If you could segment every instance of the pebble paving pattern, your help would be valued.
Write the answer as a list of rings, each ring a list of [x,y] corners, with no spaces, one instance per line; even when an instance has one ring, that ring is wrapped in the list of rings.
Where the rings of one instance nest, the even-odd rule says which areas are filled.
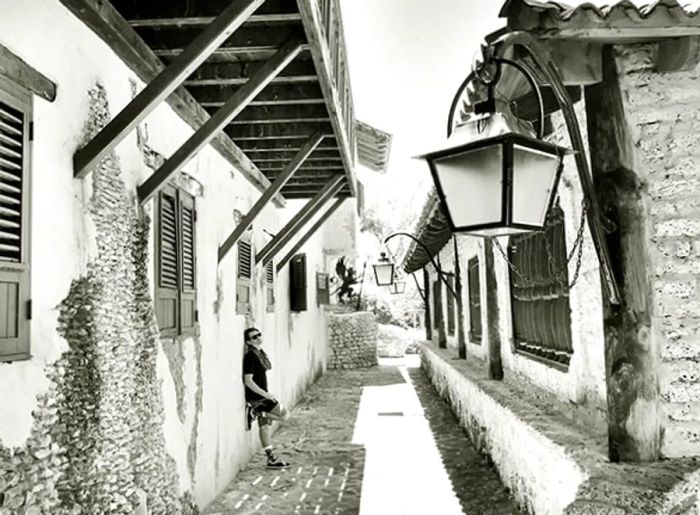
[[[279,456],[293,465],[285,470],[269,470],[265,468],[265,457],[262,451],[258,452],[221,495],[203,511],[210,515],[251,514],[316,514],[331,515],[359,513],[366,454],[365,446],[352,444],[353,432],[363,387],[406,383],[397,366],[377,366],[358,370],[330,370],[309,389],[293,411],[291,418],[273,437]],[[479,515],[519,513],[493,468],[473,448],[448,407],[439,397],[419,368],[409,368],[408,373],[421,403],[450,482],[464,513]],[[381,514],[406,513],[391,510],[391,499],[387,499]],[[416,474],[421,474],[421,465],[416,463]],[[362,515],[376,515],[371,513],[364,509]],[[416,495],[431,495],[426,491]]]

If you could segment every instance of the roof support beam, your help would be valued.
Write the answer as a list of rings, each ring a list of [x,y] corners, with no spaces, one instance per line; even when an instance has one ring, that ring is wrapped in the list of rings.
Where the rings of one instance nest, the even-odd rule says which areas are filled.
[[[214,22],[206,29],[166,68],[86,145],[74,155],[74,175],[79,178],[83,178],[95,164],[121,142],[131,130],[156,108],[158,104],[166,98],[240,26],[244,23],[265,0],[236,0],[216,18]]]
[[[260,252],[256,254],[256,265],[262,262],[265,266],[274,256],[292,238],[299,228],[306,224],[309,220],[328,199],[332,197],[343,188],[344,184],[345,174],[341,173],[336,175],[332,181],[327,182],[323,188],[310,200]]]
[[[295,254],[306,242],[327,220],[344,202],[347,198],[339,198],[322,213],[317,221],[307,231],[282,259],[278,263],[276,267],[276,273],[279,273],[281,270]]]
[[[150,177],[138,188],[138,194],[141,202],[145,202],[157,192],[165,182],[205,146],[234,118],[246,107],[249,103],[299,52],[303,45],[300,39],[294,37],[285,43],[275,55],[262,67],[255,74],[246,84],[237,90],[226,103],[203,125]]]
[[[284,171],[271,185],[263,194],[233,231],[219,248],[218,253],[218,262],[221,262],[228,252],[235,244],[243,233],[247,230],[261,211],[267,206],[269,202],[282,188],[321,141],[325,136],[317,133],[308,140],[307,142],[287,166]]]

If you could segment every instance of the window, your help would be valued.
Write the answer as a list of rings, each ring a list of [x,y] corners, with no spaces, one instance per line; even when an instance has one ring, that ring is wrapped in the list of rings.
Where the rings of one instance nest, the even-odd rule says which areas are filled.
[[[571,324],[564,219],[563,211],[556,206],[548,216],[544,231],[522,235],[512,238],[508,250],[510,259],[520,273],[510,273],[514,336],[516,348],[521,352],[533,355],[551,362],[567,366],[573,352],[571,342]]]
[[[468,279],[469,301],[470,327],[469,340],[473,343],[480,343],[482,338],[481,304],[480,291],[480,277],[478,257],[474,257],[468,261]]]
[[[291,311],[307,311],[307,295],[306,258],[305,254],[298,254],[292,257],[290,264],[290,307]]]
[[[0,85],[0,361],[11,361],[30,358],[29,321],[31,317],[30,286],[29,209],[29,169],[31,153],[32,111],[32,98],[29,93],[12,84],[1,80]]]
[[[439,279],[433,282],[433,302],[434,306],[433,315],[433,327],[437,329],[439,326],[441,319],[441,297],[440,284]]]
[[[448,290],[446,291],[447,305],[447,327],[448,335],[453,336],[455,333],[455,307],[454,298],[451,292]],[[448,275],[446,278],[449,285],[452,289],[452,291],[455,291],[455,286],[454,275]]]
[[[329,273],[317,272],[316,277],[317,301],[318,305],[326,305],[330,304],[330,298],[329,289],[330,291]]]
[[[252,246],[250,236],[246,235],[240,239],[237,245],[238,249],[236,292],[236,314],[247,314],[250,310],[250,293],[252,281],[252,272],[253,266],[252,257]]]
[[[271,260],[266,266],[266,308],[267,312],[274,312],[275,304],[274,276],[274,266]]]
[[[168,184],[160,193],[158,199],[156,233],[156,256],[157,260],[156,275],[156,317],[163,336],[171,336],[194,334],[198,317],[196,306],[196,236],[195,232],[196,216],[194,197]]]

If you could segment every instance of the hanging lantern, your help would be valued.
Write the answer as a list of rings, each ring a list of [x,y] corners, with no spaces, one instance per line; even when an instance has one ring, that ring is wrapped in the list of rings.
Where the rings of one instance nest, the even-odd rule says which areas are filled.
[[[562,160],[568,149],[540,140],[530,135],[524,126],[507,113],[497,112],[478,117],[456,128],[444,148],[419,157],[428,162],[435,185],[451,231],[487,237],[508,235],[542,229],[548,212],[554,200],[562,168]]]
[[[373,265],[376,283],[379,286],[386,286],[391,285],[394,281],[394,263],[387,258],[386,253],[382,252],[379,261]]]
[[[389,286],[390,293],[393,294],[403,294],[405,291],[406,285],[405,281],[404,281],[398,280],[400,281],[396,281]]]

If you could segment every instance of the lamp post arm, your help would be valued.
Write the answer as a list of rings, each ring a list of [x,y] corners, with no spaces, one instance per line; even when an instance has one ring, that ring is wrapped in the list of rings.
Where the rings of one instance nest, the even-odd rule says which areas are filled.
[[[586,214],[593,242],[600,264],[606,295],[611,304],[620,304],[619,288],[613,272],[612,264],[605,239],[605,234],[601,221],[601,211],[594,191],[592,175],[588,162],[586,151],[571,99],[563,83],[557,66],[549,55],[531,35],[523,31],[515,31],[503,35],[493,43],[496,57],[502,57],[506,48],[518,45],[526,50],[549,83],[552,89],[563,114],[572,147],[579,177],[584,195],[589,204],[589,208]]]
[[[384,243],[385,245],[392,239],[397,236],[405,236],[410,238],[424,250],[428,256],[432,264],[436,271],[438,276],[454,299],[459,299],[456,293],[454,290],[446,280],[443,272],[436,262],[432,254],[425,244],[415,237],[409,233],[403,232],[397,232],[392,234],[385,238]]]

